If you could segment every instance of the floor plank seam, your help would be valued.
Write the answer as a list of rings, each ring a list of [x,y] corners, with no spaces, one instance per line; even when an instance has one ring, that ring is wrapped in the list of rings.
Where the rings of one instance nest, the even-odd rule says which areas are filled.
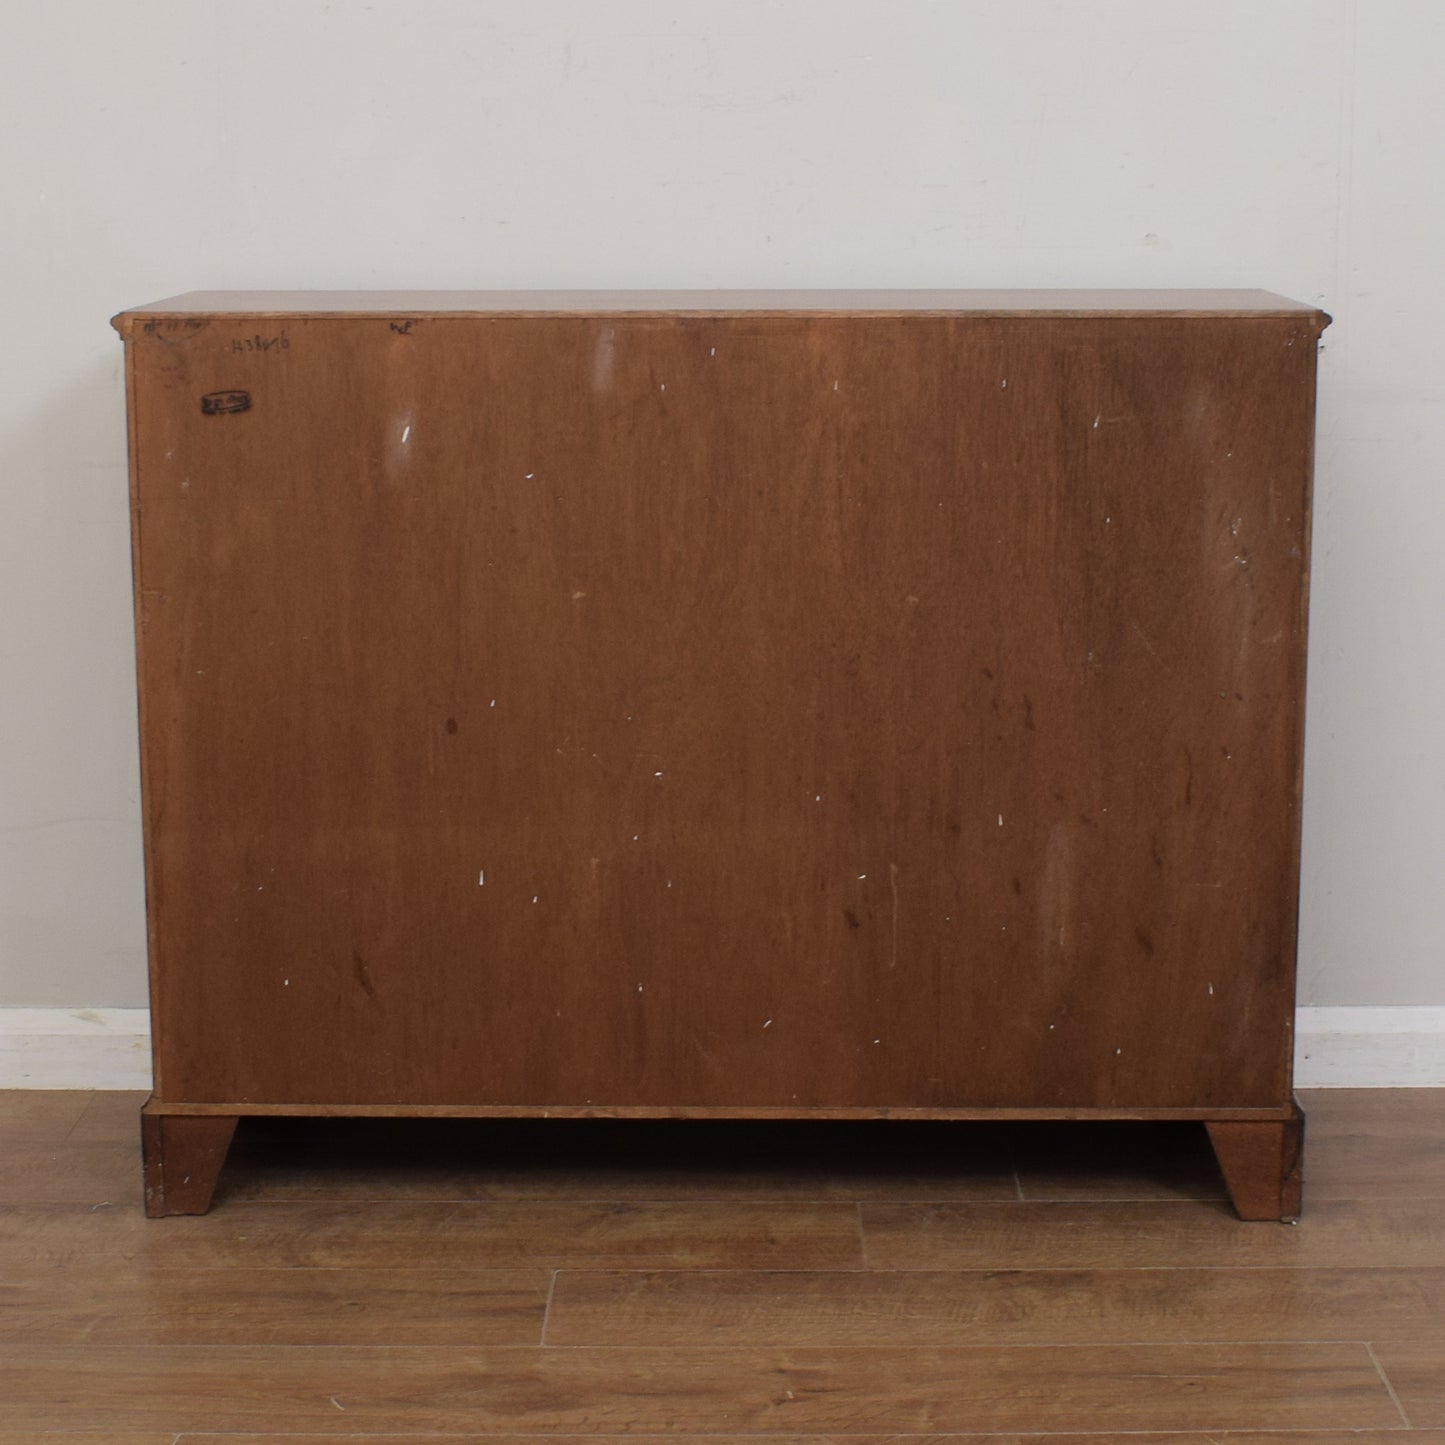
[[[1367,1341],[1363,1345],[1382,1383],[1399,1414],[1405,1429],[1409,1430],[1413,1428],[1397,1392],[1377,1356],[1372,1343]]]
[[[612,1263],[583,1260],[547,1265],[520,1261],[514,1264],[460,1265],[447,1260],[409,1265],[352,1264],[168,1265],[143,1261],[133,1269],[115,1273],[241,1275],[260,1273],[401,1275],[444,1273],[450,1276],[556,1272],[665,1275],[813,1275],[817,1274],[936,1275],[964,1278],[977,1275],[1060,1275],[1197,1273],[1201,1274],[1336,1273],[1389,1274],[1418,1268],[1406,1262],[1378,1264],[1328,1263],[1118,1265],[1105,1263],[1089,1265],[997,1263],[977,1263],[964,1266],[924,1265],[857,1266],[839,1262],[810,1265],[688,1265],[640,1262]],[[36,1260],[25,1262],[41,1273],[62,1272],[71,1267],[64,1261],[46,1263]],[[1441,1266],[1421,1266],[1435,1271]]]
[[[492,1430],[459,1432],[407,1431],[400,1438],[415,1441],[474,1441],[527,1439],[539,1441],[623,1441],[677,1445],[680,1441],[721,1442],[819,1439],[824,1441],[859,1440],[874,1445],[894,1445],[898,1441],[917,1440],[939,1445],[950,1440],[968,1442],[995,1439],[1011,1442],[1027,1439],[1045,1445],[1058,1440],[1097,1442],[1102,1445],[1114,1440],[1176,1438],[1184,1445],[1228,1445],[1232,1436],[1278,1436],[1284,1445],[1311,1445],[1320,1432],[1289,1426],[1263,1426],[1244,1431],[1231,1426],[1226,1429],[1163,1428],[1090,1430],[971,1430],[964,1432],[910,1431],[807,1431],[743,1431],[711,1432],[692,1430],[666,1433],[545,1431]],[[222,1441],[235,1437],[254,1438],[251,1430],[182,1431],[168,1445],[185,1445],[189,1442]],[[1393,1436],[1419,1432],[1386,1426],[1375,1432],[1365,1428],[1348,1427],[1330,1434],[1361,1437],[1381,1433]],[[396,1430],[345,1432],[346,1440],[384,1439],[389,1442],[399,1439]],[[263,1432],[265,1441],[295,1441],[302,1445],[316,1435],[288,1432]],[[41,1432],[65,1436],[74,1432]],[[95,1434],[97,1442],[107,1438]]]
[[[61,1137],[59,1143],[64,1144],[69,1143],[73,1134],[80,1124],[85,1114],[93,1103],[95,1096],[94,1091],[88,1091],[84,1103],[76,1114],[69,1127]]]
[[[1178,1439],[1188,1445],[1230,1445],[1230,1439],[1245,1434],[1232,1426],[1224,1431],[1186,1427],[1182,1429],[1105,1429],[1101,1431],[878,1431],[806,1431],[731,1431],[723,1434],[694,1431],[628,1431],[621,1433],[534,1431],[406,1431],[405,1441],[484,1441],[488,1439],[595,1442],[600,1441],[721,1441],[728,1445],[735,1441],[798,1441],[802,1439],[821,1439],[831,1445],[831,1441],[866,1441],[870,1445],[896,1445],[896,1441],[967,1442],[989,1439],[1039,1441],[1039,1445],[1048,1445],[1052,1441],[1097,1441],[1104,1445],[1117,1439]],[[1249,1436],[1276,1435],[1287,1445],[1309,1445],[1319,1431],[1303,1431],[1291,1425],[1268,1425],[1247,1432]],[[245,1429],[218,1431],[182,1431],[170,1445],[186,1445],[190,1442],[225,1441],[236,1436],[250,1440],[256,1432]],[[338,1437],[333,1430],[324,1439],[397,1441],[397,1431],[354,1431]],[[300,1445],[317,1437],[288,1431],[265,1431],[265,1441],[296,1441]],[[1380,1432],[1348,1427],[1344,1435],[1401,1435],[1417,1432],[1386,1425]],[[68,1438],[72,1432],[44,1431]]]
[[[7,1346],[17,1352],[53,1353],[83,1347],[111,1354],[174,1354],[178,1352],[357,1352],[411,1350],[450,1354],[574,1352],[732,1353],[737,1352],[824,1355],[884,1352],[905,1355],[1063,1351],[1180,1350],[1199,1348],[1275,1348],[1287,1350],[1302,1346],[1332,1348],[1364,1342],[1340,1337],[1239,1339],[1155,1339],[1140,1340],[985,1343],[858,1343],[812,1344],[789,1342],[721,1342],[673,1344],[603,1343],[428,1343],[424,1345],[399,1345],[394,1342],[211,1343],[99,1344],[89,1340],[72,1344],[34,1343]]]
[[[461,1184],[519,1191],[510,1197],[388,1196],[385,1162],[369,1178],[321,1173],[308,1197],[224,1199],[210,1218],[147,1223],[136,1200],[116,1194],[133,1121],[101,1096],[39,1113],[17,1161],[16,1184],[36,1168],[69,1170],[40,1198],[0,1202],[0,1271],[20,1272],[0,1349],[38,1440],[136,1438],[138,1445],[224,1445],[227,1440],[514,1440],[683,1441],[769,1445],[819,1438],[850,1445],[960,1441],[1194,1442],[1436,1439],[1410,1419],[1428,1415],[1440,1360],[1445,1237],[1437,1206],[1444,1089],[1386,1140],[1358,1101],[1334,1138],[1317,1138],[1322,1170],[1340,1178],[1295,1232],[1240,1222],[1184,1161],[1153,1160],[1142,1142],[1131,1167],[1069,1175],[1002,1152],[987,1179],[939,1178],[925,1163],[859,1178],[856,1169],[739,1183],[740,1198],[701,1165],[697,1194],[687,1169],[657,1180],[645,1159],[599,1179],[584,1167],[535,1182],[524,1166]],[[1038,1391],[1041,1413],[1009,1397],[979,1430],[917,1429],[936,1418],[919,1391],[973,1422],[977,1395],[994,1408],[1004,1387]],[[388,1401],[400,1415],[335,1417],[326,1393],[417,1380]],[[537,1416],[531,1405],[557,1388],[580,1409],[606,1399],[599,1432]],[[516,1391],[525,1408],[473,1422],[471,1401],[446,1392],[476,1383]],[[816,1383],[794,1428],[775,1381]],[[1056,1418],[1058,1381],[1073,1381],[1080,1413]],[[234,1376],[246,1393],[212,1402],[209,1383]],[[616,1388],[647,1395],[645,1419],[613,1399]],[[149,1382],[143,1424],[133,1412],[132,1378]],[[51,1390],[30,1384],[39,1370],[79,1380]],[[262,1167],[254,1181],[263,1191],[296,1171]],[[380,1179],[374,1198],[333,1197],[336,1191]],[[296,1390],[300,1414],[271,1399],[275,1387]],[[416,1324],[447,1343],[404,1344]],[[866,1418],[842,1408],[850,1391],[868,1404]],[[737,1412],[756,1384],[763,1413]],[[918,1390],[894,1400],[895,1384],[917,1380]]]
[[[460,1431],[369,1430],[343,1433],[346,1440],[471,1441],[527,1439],[531,1440],[660,1442],[701,1441],[797,1441],[801,1439],[856,1440],[885,1445],[907,1440],[934,1442],[1000,1439],[1008,1441],[1037,1440],[1043,1445],[1056,1440],[1108,1442],[1118,1439],[1177,1439],[1185,1445],[1223,1445],[1240,1436],[1277,1436],[1286,1445],[1311,1445],[1321,1432],[1293,1426],[1262,1426],[1248,1429],[1160,1428],[1089,1430],[972,1430],[957,1432],[877,1430],[853,1431],[831,1429],[825,1432],[789,1430],[642,1432],[500,1430]],[[254,1437],[254,1430],[186,1430],[175,1436],[169,1445]],[[1423,1433],[1398,1427],[1346,1427],[1329,1434],[1362,1437],[1380,1434],[1403,1437],[1406,1433]],[[305,1442],[316,1438],[314,1433],[264,1431],[264,1440]],[[40,1433],[68,1437],[73,1431],[46,1431]],[[109,1437],[82,1430],[98,1441]]]
[[[551,1276],[543,1312],[539,1342],[539,1346],[547,1347],[547,1332],[553,1300],[555,1293],[559,1269],[552,1269]]]

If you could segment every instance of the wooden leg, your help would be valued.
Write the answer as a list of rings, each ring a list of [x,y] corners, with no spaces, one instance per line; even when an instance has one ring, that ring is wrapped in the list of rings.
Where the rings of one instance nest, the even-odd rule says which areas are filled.
[[[1304,1116],[1296,1102],[1292,1119],[1276,1122],[1209,1121],[1206,1126],[1236,1212],[1242,1220],[1297,1220],[1301,1207]]]
[[[166,1115],[149,1102],[142,1110],[142,1135],[146,1214],[150,1217],[205,1214],[209,1208],[215,1186],[238,1121],[235,1116]]]

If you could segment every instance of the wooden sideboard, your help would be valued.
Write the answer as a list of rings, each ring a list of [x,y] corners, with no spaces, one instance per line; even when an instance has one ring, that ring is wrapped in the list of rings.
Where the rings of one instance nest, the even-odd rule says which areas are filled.
[[[124,312],[155,1080],[142,1120],[149,1213],[204,1212],[238,1116],[265,1114],[1191,1119],[1207,1124],[1240,1214],[1278,1220],[1298,1213],[1302,1122],[1291,1086],[1311,462],[1319,311],[1262,292],[196,293]]]

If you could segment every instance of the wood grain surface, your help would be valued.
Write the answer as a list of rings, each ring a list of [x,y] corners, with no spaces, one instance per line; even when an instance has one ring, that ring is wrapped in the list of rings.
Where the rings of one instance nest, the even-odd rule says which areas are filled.
[[[1445,1445],[1445,1431],[1417,1430],[1404,1434],[1395,1427],[1377,1430],[1311,1430],[1129,1432],[1127,1445],[1403,1445]],[[771,1433],[766,1438],[769,1445],[904,1445],[1014,1445],[1040,1445],[1041,1438],[1051,1445],[1104,1445],[1118,1433],[1037,1433],[913,1433],[903,1437],[891,1431],[886,1434],[819,1434]],[[352,1445],[357,1436],[344,1434],[183,1431],[178,1433],[105,1434],[106,1445],[297,1445]],[[555,1445],[615,1445],[617,1434],[481,1434],[465,1432],[431,1432],[426,1438],[442,1445],[536,1445],[540,1437]],[[0,1445],[98,1445],[94,1432],[0,1432]],[[757,1445],[758,1435],[695,1433],[690,1438],[712,1445]],[[416,1445],[416,1435],[366,1434],[366,1445]],[[629,1442],[674,1441],[679,1437],[648,1432],[627,1432]]]
[[[1386,1370],[1398,1397],[1402,1415],[1412,1426],[1445,1428],[1445,1340],[1437,1332],[1433,1337],[1406,1343],[1382,1345],[1377,1354],[1383,1374]]]
[[[91,1270],[18,1271],[3,1292],[0,1346],[21,1344],[164,1346],[183,1345],[388,1345],[400,1339],[419,1345],[539,1344],[553,1275],[550,1270],[417,1270],[373,1265],[365,1268],[229,1267],[215,1256],[197,1267],[97,1261]]]
[[[1090,316],[1045,300],[1037,313],[817,313],[434,317],[135,313],[130,320],[137,585],[158,1104],[782,1109],[1286,1109],[1289,1097],[1315,311],[1255,295]]]
[[[1225,1266],[1188,1269],[911,1271],[788,1272],[614,1271],[569,1270],[559,1275],[549,1311],[547,1341],[557,1346],[605,1338],[618,1345],[742,1344],[860,1346],[992,1344],[1030,1345],[1040,1339],[1077,1344],[1251,1340],[1278,1342],[1336,1340],[1408,1341],[1445,1335],[1445,1269],[1241,1268]]]
[[[1243,1225],[1200,1183],[1207,1152],[1201,1125],[1050,1125],[1044,1147],[1056,1200],[941,1198],[916,1191],[951,1187],[924,1127],[885,1128],[875,1171],[864,1143],[881,1126],[797,1124],[564,1124],[559,1156],[543,1160],[554,1122],[422,1125],[336,1120],[247,1120],[210,1215],[146,1221],[136,1172],[122,1157],[136,1136],[140,1095],[0,1095],[0,1178],[53,1164],[52,1201],[0,1202],[0,1445],[151,1445],[208,1439],[233,1445],[394,1445],[423,1437],[475,1445],[618,1440],[956,1445],[1105,1445],[1384,1445],[1385,1440],[1445,1445],[1445,1254],[1438,1201],[1445,1193],[1445,1090],[1403,1094],[1313,1092],[1303,1103],[1322,1122],[1311,1157],[1335,1188],[1292,1229]],[[495,1198],[399,1197],[397,1149],[436,1151],[443,1189],[465,1190],[469,1170]],[[990,1169],[1037,1178],[1038,1126],[987,1126]],[[770,1180],[792,1181],[793,1197],[766,1203]],[[342,1206],[326,1187],[333,1173],[350,1181]],[[830,1159],[851,1156],[832,1184],[824,1178]],[[307,1156],[305,1189],[296,1191],[297,1153]]]
[[[1445,1431],[1419,1430],[1404,1435],[1397,1427],[1377,1430],[1311,1430],[1129,1432],[1126,1445],[1403,1445],[1445,1445]],[[769,1445],[905,1445],[1041,1445],[1102,1445],[1119,1438],[1118,1432],[1060,1433],[929,1433],[823,1434],[772,1433],[765,1437]],[[343,1434],[233,1433],[184,1431],[176,1435],[107,1435],[107,1445],[196,1445],[200,1442],[227,1445],[348,1445],[357,1437]],[[450,1445],[537,1445],[538,1435],[458,1433],[433,1433],[426,1438]],[[0,1432],[0,1445],[96,1445],[95,1435],[47,1432],[14,1435]],[[542,1438],[555,1445],[615,1445],[617,1434],[549,1434]],[[712,1445],[757,1445],[758,1436],[708,1433],[689,1437]],[[415,1445],[415,1435],[367,1434],[367,1445]],[[628,1432],[628,1442],[672,1441],[676,1436]]]
[[[1384,1427],[1399,1418],[1364,1345],[1205,1345],[1061,1346],[1045,1350],[977,1349],[670,1348],[452,1349],[395,1345],[383,1350],[175,1347],[167,1349],[97,1346],[81,1351],[17,1345],[0,1357],[0,1392],[14,1418],[33,1428],[69,1428],[81,1417],[101,1427],[131,1421],[142,1427],[173,1420],[179,1430],[335,1430],[343,1414],[351,1431],[388,1430],[652,1431],[676,1434],[710,1428],[756,1433],[864,1430],[1155,1429],[1182,1418],[1202,1428]],[[57,1401],[53,1375],[63,1369],[66,1395]]]
[[[519,1268],[566,1260],[575,1265],[708,1268],[831,1268],[860,1266],[862,1251],[857,1206],[852,1202],[752,1204],[712,1201],[633,1203],[629,1202],[399,1203],[380,1211],[371,1202],[335,1205],[277,1203],[249,1214],[245,1231],[215,1233],[166,1227],[149,1232],[134,1210],[114,1207],[93,1222],[92,1233],[105,1240],[108,1261],[190,1267],[368,1268],[385,1259],[389,1268],[434,1269]],[[75,1222],[56,1206],[17,1207],[0,1215],[0,1267],[10,1263],[77,1265],[79,1257],[71,1253]]]
[[[1242,1219],[1294,1221],[1299,1216],[1302,1194],[1304,1130],[1303,1113],[1296,1110],[1293,1118],[1275,1123],[1249,1122],[1213,1119],[1206,1126],[1236,1211]]]
[[[862,1204],[872,1266],[901,1269],[976,1268],[1090,1268],[1115,1263],[1128,1267],[1179,1268],[1207,1261],[1249,1266],[1342,1264],[1375,1268],[1445,1265],[1445,1212],[1431,1199],[1382,1199],[1366,1214],[1348,1200],[1315,1201],[1308,1210],[1312,1229],[1252,1229],[1223,1204],[1204,1209],[1181,1201],[1112,1199],[1091,1205],[1083,1202],[1005,1206],[989,1204]]]

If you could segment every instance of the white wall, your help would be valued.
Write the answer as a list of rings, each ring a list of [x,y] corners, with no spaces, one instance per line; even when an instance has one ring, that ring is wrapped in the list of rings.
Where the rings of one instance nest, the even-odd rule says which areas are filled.
[[[143,1004],[145,979],[120,345],[105,323],[117,309],[192,287],[866,286],[1263,286],[1322,304],[1337,317],[1323,358],[1302,941],[1303,1002],[1319,1004],[1445,1003],[1445,678],[1442,659],[1445,420],[1439,167],[1445,124],[1445,5],[1423,0],[998,0],[988,3],[887,0],[228,0],[7,0],[0,31],[8,56],[0,100],[0,241],[7,336],[0,368],[0,1004]]]

